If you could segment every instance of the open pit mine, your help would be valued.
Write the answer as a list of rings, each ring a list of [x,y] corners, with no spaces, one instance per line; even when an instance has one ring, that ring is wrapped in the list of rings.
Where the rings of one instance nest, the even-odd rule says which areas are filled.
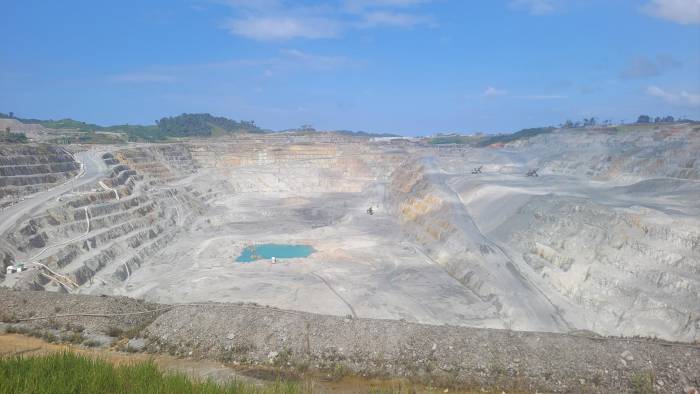
[[[697,125],[675,125],[626,131],[564,130],[490,147],[433,146],[403,139],[381,141],[328,134],[273,134],[175,143],[88,147],[35,144],[7,144],[0,147],[1,286],[17,289],[100,295],[122,295],[161,303],[250,302],[286,309],[359,318],[392,319],[419,323],[551,332],[588,331],[602,335],[655,337],[674,341],[697,342],[700,329],[700,134]],[[266,245],[303,245],[313,251],[306,257],[280,258],[274,256],[243,262],[237,260],[246,247]]]

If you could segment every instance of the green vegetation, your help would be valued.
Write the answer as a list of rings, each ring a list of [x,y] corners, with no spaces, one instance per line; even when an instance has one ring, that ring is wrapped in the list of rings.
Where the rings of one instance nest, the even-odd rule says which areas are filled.
[[[129,339],[138,337],[143,330],[145,329],[149,322],[142,322],[144,323],[133,325],[128,330],[123,330],[120,328],[112,326],[108,326],[106,333],[109,336],[122,339]]]
[[[0,118],[15,119],[26,124],[38,124],[47,128],[58,129],[65,129],[85,133],[85,135],[63,137],[54,142],[65,143],[103,143],[110,144],[124,142],[125,139],[132,142],[144,141],[149,142],[162,141],[171,138],[194,137],[207,137],[223,135],[231,133],[260,133],[265,132],[255,125],[254,121],[237,121],[222,117],[217,117],[207,113],[197,114],[184,114],[173,117],[167,117],[156,121],[156,125],[124,125],[102,126],[70,119],[55,120],[45,120],[15,117],[12,112],[8,114],[0,113]],[[125,138],[108,134],[110,133],[125,134]]]
[[[23,123],[34,123],[39,124],[47,128],[58,129],[73,129],[84,132],[99,130],[102,128],[97,125],[66,118],[68,119],[55,120],[20,119],[17,119]]]
[[[358,137],[400,137],[399,135],[388,133],[374,133],[362,131],[339,130],[336,130],[335,133],[342,135]]]
[[[238,133],[242,132],[255,133],[259,133],[263,131],[256,126],[254,122],[243,121],[239,122],[222,117],[216,117],[204,112],[204,114],[184,114],[174,117],[168,117],[160,119],[157,123],[159,130],[167,136],[182,137],[190,137],[192,136],[203,137],[211,136],[216,131],[227,133]]]
[[[15,117],[11,111],[9,114],[0,113],[0,118],[9,119],[15,119],[26,124],[39,124],[47,128],[60,129],[73,129],[84,132],[102,129],[101,126],[71,119],[51,120],[44,120],[29,118],[23,118]]]
[[[672,116],[667,115],[663,117],[655,116],[657,117],[652,117],[648,115],[642,115],[638,116],[636,123],[637,124],[663,123],[688,123],[695,124],[699,122],[688,118],[679,118],[677,119]]]
[[[143,141],[152,142],[165,140],[169,137],[165,135],[154,125],[130,125],[126,124],[124,125],[117,125],[105,127],[101,130],[116,133],[125,133],[128,141],[133,142]]]
[[[433,137],[428,140],[428,143],[433,145],[456,144],[474,145],[480,140],[484,137],[472,136],[468,136],[452,134],[450,135],[440,135]]]
[[[638,372],[632,375],[630,381],[632,388],[632,392],[635,394],[654,394],[654,377],[652,373],[648,371]]]
[[[210,381],[197,381],[180,374],[162,374],[153,362],[142,362],[129,365],[115,366],[105,361],[69,353],[56,353],[50,355],[30,357],[8,357],[0,359],[0,393],[30,393],[34,394],[49,393],[199,393],[203,394],[214,393],[267,393],[271,394],[300,392],[299,387],[293,383],[278,382],[267,387],[262,387],[236,382],[220,385]]]
[[[550,127],[541,127],[535,128],[524,129],[514,133],[510,134],[505,134],[490,136],[478,142],[477,146],[483,147],[484,146],[488,146],[494,144],[503,144],[523,139],[527,139],[538,135],[551,133],[556,128]]]
[[[511,134],[485,135],[480,134],[468,136],[455,134],[443,135],[439,135],[428,140],[428,143],[433,145],[450,144],[457,144],[468,145],[476,147],[483,147],[495,144],[504,144],[518,140],[527,139],[542,134],[550,133],[556,128],[552,127],[540,127],[536,128],[524,129]]]
[[[28,142],[28,139],[24,133],[19,133],[7,132],[1,135],[0,136],[0,142],[9,143],[24,143]]]
[[[76,133],[68,135],[64,135],[58,138],[54,138],[49,142],[63,144],[81,143],[82,144],[121,144],[126,142],[126,136],[123,134],[115,132],[109,133],[88,131],[90,132]]]

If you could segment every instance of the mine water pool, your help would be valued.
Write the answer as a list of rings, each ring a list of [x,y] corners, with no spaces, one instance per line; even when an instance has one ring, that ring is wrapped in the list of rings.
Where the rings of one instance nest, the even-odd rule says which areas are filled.
[[[245,247],[240,255],[236,260],[236,262],[251,262],[262,259],[270,259],[274,257],[277,259],[283,259],[307,257],[315,251],[313,247],[306,245],[276,244],[262,244],[260,245],[253,245]]]

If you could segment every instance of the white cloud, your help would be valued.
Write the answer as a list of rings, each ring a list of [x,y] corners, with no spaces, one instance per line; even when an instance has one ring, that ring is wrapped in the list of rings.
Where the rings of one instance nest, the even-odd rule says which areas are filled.
[[[260,72],[260,76],[266,79],[278,75],[282,75],[300,71],[331,71],[341,67],[362,65],[362,62],[347,57],[318,54],[303,51],[296,49],[281,49],[278,55],[264,58],[242,58],[196,64],[176,65],[163,65],[153,66],[143,69],[104,77],[109,81],[117,83],[127,83],[136,84],[177,82],[182,83],[199,79],[204,75],[224,75],[239,74],[254,75],[255,70]]]
[[[336,21],[324,18],[314,17],[272,16],[264,16],[262,17],[251,17],[243,19],[230,19],[225,25],[231,33],[253,39],[264,41],[278,41],[299,38],[313,39],[328,38],[334,37],[338,35],[341,27]]]
[[[363,27],[389,26],[400,27],[409,27],[427,23],[430,23],[430,19],[419,15],[386,11],[376,11],[367,13],[364,16],[364,22],[360,24]]]
[[[483,94],[488,97],[500,96],[507,95],[509,91],[505,90],[497,89],[497,88],[490,86],[488,86],[485,90]]]
[[[292,1],[274,0],[253,1],[237,0],[229,0],[224,2],[231,6],[237,13],[236,17],[228,19],[223,26],[232,34],[263,41],[281,41],[293,39],[320,39],[336,37],[351,29],[363,29],[379,27],[410,27],[420,25],[434,25],[433,19],[412,9],[433,0],[338,0],[322,2],[312,6],[300,4]],[[405,12],[406,8],[411,8],[411,12]]]
[[[348,58],[337,56],[329,56],[313,54],[294,49],[286,49],[281,51],[282,54],[286,56],[286,58],[298,65],[314,69],[329,70],[349,63]]]
[[[347,10],[354,11],[360,11],[364,9],[387,7],[408,7],[415,6],[432,1],[433,0],[342,0],[342,7]]]
[[[510,6],[517,9],[523,9],[527,10],[530,14],[535,15],[543,15],[551,13],[555,10],[554,0],[513,0],[510,2]]]
[[[669,104],[673,105],[695,107],[700,107],[700,94],[687,92],[688,91],[673,92],[667,91],[656,86],[651,86],[647,88],[647,94],[660,99]]]
[[[700,24],[700,0],[652,0],[644,6],[643,9],[646,13],[663,19],[681,24]]]

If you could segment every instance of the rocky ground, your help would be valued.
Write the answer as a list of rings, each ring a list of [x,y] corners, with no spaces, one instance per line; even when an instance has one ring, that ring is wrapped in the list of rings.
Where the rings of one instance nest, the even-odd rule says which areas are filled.
[[[406,377],[419,382],[461,387],[548,392],[643,392],[678,393],[687,392],[700,385],[700,346],[642,339],[599,337],[589,333],[558,334],[415,324],[402,321],[329,316],[244,304],[157,305],[127,298],[72,295],[43,292],[12,291],[3,289],[0,295],[5,330],[32,332],[38,330],[66,331],[81,326],[84,337],[106,336],[130,332],[132,350],[165,353],[197,359],[214,359],[236,364],[264,364],[295,371],[322,370],[334,375],[352,374],[391,377]]]

